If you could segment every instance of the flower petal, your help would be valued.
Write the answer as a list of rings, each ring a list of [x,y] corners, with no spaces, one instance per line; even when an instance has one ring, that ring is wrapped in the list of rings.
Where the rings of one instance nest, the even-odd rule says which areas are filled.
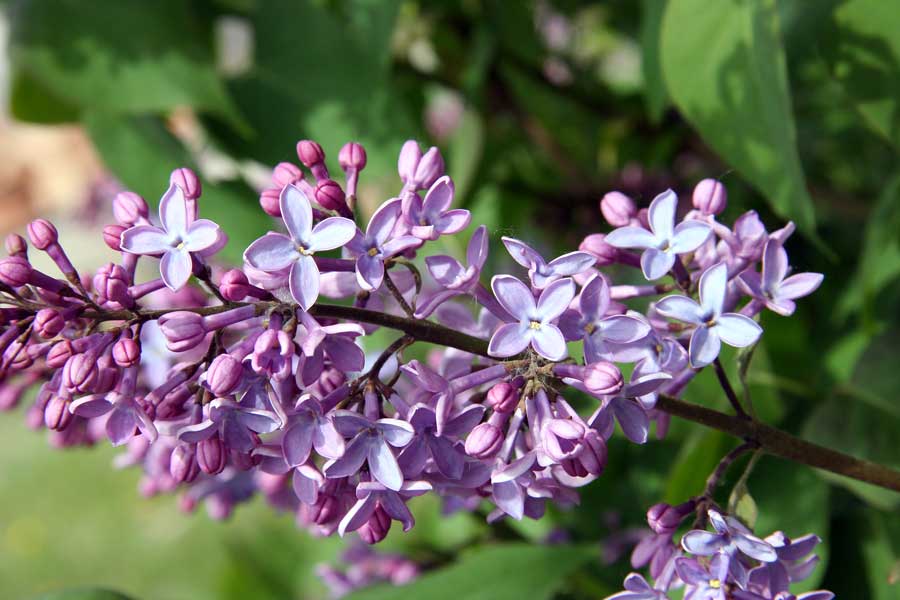
[[[502,241],[510,255],[516,262],[522,266],[530,269],[538,265],[544,265],[545,262],[539,253],[523,242],[514,238],[506,237],[501,237]]]
[[[380,498],[382,507],[391,519],[401,522],[404,532],[409,531],[415,524],[415,519],[404,501],[398,493],[382,493]]]
[[[334,478],[349,476],[357,473],[366,460],[371,440],[367,435],[359,435],[352,440],[346,447],[345,451],[341,457],[327,464],[324,470],[327,477]]]
[[[187,235],[184,241],[185,247],[189,252],[200,252],[206,250],[216,244],[219,239],[220,233],[220,229],[218,225],[212,221],[207,219],[198,219],[191,223],[188,228]]]
[[[473,266],[480,271],[486,261],[488,253],[488,240],[487,227],[481,224],[475,231],[470,239],[467,249],[467,257],[468,266]]]
[[[605,242],[617,248],[650,248],[655,247],[657,241],[655,236],[649,231],[641,227],[631,226],[626,226],[614,230],[604,237]]]
[[[289,466],[296,467],[306,462],[309,457],[312,448],[314,423],[312,420],[307,418],[290,427],[285,433],[282,440],[282,447],[285,460]]]
[[[714,328],[709,328],[705,326],[698,326],[693,333],[690,340],[689,349],[690,365],[696,368],[705,366],[711,363],[717,358],[721,348],[721,344],[720,339]]]
[[[531,330],[525,329],[518,323],[508,323],[503,325],[495,331],[490,340],[488,351],[489,356],[502,358],[516,355],[525,350],[531,342],[532,337]]]
[[[630,343],[644,338],[649,334],[651,329],[648,323],[634,317],[623,315],[617,315],[600,320],[597,325],[604,339],[614,343]]]
[[[329,217],[314,226],[310,234],[309,249],[312,251],[325,251],[334,249],[346,245],[349,241],[353,239],[357,232],[355,223],[349,219],[342,217]]]
[[[289,280],[289,285],[291,294],[303,310],[308,310],[315,302],[318,296],[319,288],[319,270],[313,258],[307,255],[300,255],[298,259],[294,264],[291,269]]]
[[[723,261],[709,268],[701,275],[699,283],[699,292],[700,304],[705,311],[717,315],[721,314],[727,290],[728,277],[727,266]]]
[[[378,247],[382,246],[386,242],[394,228],[399,217],[402,206],[400,198],[395,198],[386,202],[379,207],[372,216],[366,230],[366,238]]]
[[[675,227],[672,239],[670,241],[670,252],[677,254],[682,254],[692,252],[701,246],[709,237],[711,230],[710,226],[699,221],[685,221]]]
[[[531,345],[539,354],[549,360],[556,361],[561,360],[567,356],[567,348],[565,340],[559,328],[551,324],[544,324],[538,329],[534,330],[531,339]]]
[[[809,295],[818,288],[824,279],[824,275],[817,273],[800,273],[791,276],[782,281],[777,291],[776,295],[779,300],[792,300]]]
[[[254,268],[266,271],[275,271],[287,268],[292,262],[296,261],[299,255],[292,240],[284,234],[271,232],[254,241],[244,252],[244,261]]]
[[[309,244],[313,221],[312,210],[310,201],[306,194],[293,184],[289,184],[281,191],[279,202],[283,220],[291,236],[295,241],[305,244]]]
[[[414,435],[413,427],[407,422],[400,419],[384,418],[376,421],[376,426],[381,433],[386,442],[395,447],[402,447],[410,443]]]
[[[582,315],[591,321],[602,319],[605,315],[610,303],[610,292],[609,285],[606,279],[601,273],[592,278],[582,289],[579,299],[579,305]]]
[[[381,248],[382,253],[384,257],[391,257],[417,247],[423,243],[421,239],[418,237],[410,235],[403,235],[390,240],[384,243]]]
[[[162,197],[159,204],[159,213],[160,219],[164,228],[169,235],[181,237],[186,233],[188,222],[188,214],[185,196],[181,188],[174,184],[170,184],[170,186],[166,192]]]
[[[654,248],[648,248],[642,253],[641,260],[641,266],[645,279],[652,281],[662,277],[671,270],[675,263],[676,257],[675,253],[664,252]]]
[[[648,437],[649,425],[649,418],[646,411],[637,403],[627,399],[621,398],[615,398],[612,403],[612,407],[616,418],[620,425],[625,436],[630,440],[636,443],[641,444],[646,443]]]
[[[648,212],[648,218],[651,228],[657,239],[662,240],[671,240],[673,235],[673,231],[678,200],[676,194],[670,189],[655,197],[651,203]]]
[[[701,556],[708,556],[716,553],[724,546],[726,542],[722,535],[700,530],[693,530],[686,533],[682,538],[681,542],[682,546],[687,552]]]
[[[192,261],[189,252],[185,249],[177,249],[171,248],[163,256],[160,263],[160,272],[163,280],[167,287],[173,291],[178,291],[185,285],[191,276],[192,268]]]
[[[370,493],[363,498],[358,500],[350,509],[340,522],[338,529],[339,535],[342,536],[349,532],[356,531],[368,521],[374,512],[377,498],[376,494]]]
[[[451,235],[463,230],[467,227],[471,221],[471,215],[470,211],[463,209],[453,209],[442,214],[438,219],[435,225],[436,230],[443,235]]]
[[[777,240],[769,239],[766,243],[763,255],[762,264],[762,285],[764,290],[774,291],[778,289],[779,285],[788,273],[788,259],[787,254],[782,245]]]
[[[443,212],[447,210],[452,202],[454,193],[454,186],[450,177],[445,175],[439,178],[426,193],[423,204],[423,215],[429,224],[436,224],[437,220]]]
[[[497,299],[504,309],[517,319],[522,320],[531,318],[536,308],[534,297],[530,289],[517,278],[507,275],[495,275],[491,281],[491,287]]]
[[[574,281],[570,278],[566,278],[555,281],[545,288],[541,294],[537,304],[537,315],[541,321],[546,323],[554,320],[562,314],[569,306],[575,295],[576,291]]]
[[[358,257],[356,263],[356,268],[357,282],[362,289],[368,291],[373,291],[378,289],[382,285],[384,274],[384,265],[381,259],[367,254],[363,254]]]
[[[580,251],[575,251],[563,255],[551,261],[548,265],[555,275],[560,276],[569,276],[581,273],[591,268],[596,262],[596,258],[590,254]]]
[[[498,508],[511,517],[517,520],[521,520],[524,515],[524,495],[520,486],[514,480],[492,484],[492,493],[493,499]]]
[[[445,287],[452,285],[464,274],[465,270],[461,264],[455,258],[444,255],[436,255],[425,258],[426,266],[434,279],[440,284]]]
[[[756,342],[762,333],[762,329],[759,324],[747,316],[735,313],[727,313],[718,317],[716,322],[715,331],[721,339],[725,343],[735,347],[746,347]]]
[[[326,417],[319,420],[315,429],[313,437],[313,444],[316,451],[323,457],[333,459],[341,456],[345,450],[345,443],[343,438],[337,431],[332,421]]]
[[[171,247],[168,234],[160,228],[148,225],[140,225],[129,228],[122,233],[120,242],[122,250],[135,254],[155,254],[164,252]]]
[[[704,316],[702,308],[693,299],[679,295],[673,295],[664,298],[657,302],[655,307],[657,312],[666,317],[693,324],[702,324]]]
[[[388,488],[396,491],[400,489],[404,480],[401,470],[393,453],[387,443],[380,438],[376,438],[369,446],[367,455],[369,468],[371,475],[378,481]]]
[[[779,559],[774,548],[768,543],[754,536],[743,534],[734,535],[734,541],[740,551],[750,557],[763,562],[773,562]]]
[[[113,446],[119,446],[129,441],[135,434],[137,425],[133,411],[121,405],[117,405],[109,415],[106,422],[106,432],[109,439]]]

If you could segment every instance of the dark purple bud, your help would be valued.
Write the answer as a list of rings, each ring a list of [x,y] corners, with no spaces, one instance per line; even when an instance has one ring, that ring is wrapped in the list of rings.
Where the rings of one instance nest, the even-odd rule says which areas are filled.
[[[5,240],[5,248],[9,256],[20,256],[27,259],[27,243],[23,237],[14,233],[10,233]]]
[[[343,190],[340,185],[334,180],[327,179],[318,183],[315,188],[315,201],[324,208],[331,210],[340,210],[345,209],[346,205],[345,195]]]
[[[144,219],[148,218],[149,210],[147,203],[141,196],[136,193],[129,191],[124,191],[118,193],[113,200],[113,213],[115,218],[120,224],[129,226],[133,225],[143,218]]]
[[[92,392],[98,394],[104,394],[110,392],[118,382],[121,371],[114,366],[114,360],[108,355],[106,355],[99,360],[97,371],[98,375],[95,383],[92,388]]]
[[[112,354],[113,359],[117,365],[123,368],[128,368],[136,365],[140,362],[141,352],[139,344],[134,340],[130,338],[122,338],[113,345]]]
[[[232,393],[237,387],[241,380],[243,373],[242,363],[236,358],[229,354],[221,354],[214,359],[209,366],[206,372],[206,381],[210,391],[218,397],[225,397]]]
[[[281,218],[280,201],[281,188],[269,188],[262,191],[260,195],[260,205],[265,213],[272,217]]]
[[[580,245],[579,250],[589,253],[597,259],[597,266],[605,266],[613,264],[617,262],[619,257],[619,250],[605,241],[605,235],[600,233],[587,235]]]
[[[514,411],[519,401],[519,394],[517,388],[508,382],[501,382],[494,385],[487,393],[486,402],[494,411],[502,413],[510,413]]]
[[[468,436],[465,442],[465,450],[468,455],[481,460],[493,458],[500,449],[504,440],[502,430],[489,423],[481,423],[474,428]]]
[[[689,501],[677,506],[672,506],[665,503],[659,503],[651,507],[647,513],[647,520],[651,529],[658,534],[671,534],[677,529],[684,518],[693,513],[696,505],[694,501]]]
[[[340,515],[340,504],[335,496],[327,495],[320,495],[318,501],[308,509],[309,520],[318,525],[324,525],[337,519]]]
[[[568,474],[575,477],[585,477],[589,475],[601,475],[607,463],[608,454],[606,445],[603,439],[594,431],[589,431],[582,441],[582,450],[578,456],[574,458],[562,461],[561,465]]]
[[[161,331],[166,338],[168,349],[174,352],[182,352],[190,349],[202,342],[207,332],[203,317],[196,313],[188,311],[177,311],[162,316],[158,321]]]
[[[339,164],[344,171],[352,170],[358,172],[365,168],[367,161],[367,156],[364,148],[361,144],[354,142],[347,142],[341,149],[338,156]]]
[[[104,241],[109,248],[117,252],[121,251],[121,235],[127,228],[121,225],[111,224],[104,227],[102,232]]]
[[[66,398],[60,395],[55,394],[51,396],[44,409],[44,422],[47,428],[56,431],[60,431],[66,428],[73,419],[72,413],[68,410],[69,404]]]
[[[199,198],[202,192],[201,182],[192,169],[184,167],[173,170],[170,176],[170,183],[179,187],[182,191],[186,199],[191,200]]]
[[[35,247],[41,250],[46,250],[50,247],[58,243],[58,232],[54,225],[45,219],[36,219],[29,224],[27,229],[30,240]]]
[[[129,294],[130,278],[122,266],[113,263],[109,263],[98,270],[93,279],[93,287],[97,294],[101,303],[114,302],[127,306],[131,304],[132,300]]]
[[[66,362],[63,369],[63,384],[65,388],[74,393],[90,393],[97,381],[99,375],[98,371],[97,356],[92,352],[85,352],[72,355]]]
[[[201,470],[206,473],[211,475],[215,475],[222,472],[226,465],[226,450],[224,444],[217,434],[213,436],[201,441],[197,444],[196,459]]]
[[[196,453],[193,447],[188,444],[179,444],[173,451],[170,457],[170,463],[169,468],[170,474],[175,481],[179,483],[189,483],[195,480],[199,474],[200,468],[196,459]]]
[[[11,287],[16,288],[29,284],[33,270],[28,260],[20,256],[11,256],[4,259],[0,260],[0,282]]]
[[[372,545],[382,541],[388,533],[391,525],[391,519],[379,504],[375,509],[372,515],[366,523],[356,531],[365,543]]]
[[[316,142],[309,140],[302,140],[297,143],[296,148],[297,154],[302,164],[308,168],[312,168],[319,165],[325,161],[325,154],[321,146]]]
[[[222,275],[219,285],[219,290],[226,299],[233,302],[237,302],[246,298],[250,290],[250,284],[245,274],[240,269],[231,269]]]
[[[444,174],[445,168],[444,162],[439,150],[435,147],[431,147],[422,157],[417,166],[414,179],[419,189],[429,189],[433,183]]]
[[[650,227],[649,220],[649,212],[647,208],[643,208],[638,211],[636,216],[641,226],[647,229],[651,228]]]
[[[72,355],[74,351],[71,344],[68,340],[63,340],[53,345],[46,356],[45,361],[48,367],[54,369],[58,369],[63,367]]]
[[[600,210],[605,220],[614,227],[623,227],[628,225],[637,212],[637,208],[632,199],[620,192],[616,191],[612,191],[604,195],[600,202]]]
[[[243,452],[231,449],[229,453],[231,459],[230,462],[231,466],[241,471],[248,471],[258,464],[251,453]],[[259,441],[258,438],[256,441],[258,446]]]
[[[725,210],[727,203],[727,193],[723,184],[718,180],[706,178],[700,181],[693,190],[692,199],[693,207],[705,215],[717,215]]]
[[[417,166],[422,156],[421,150],[418,144],[415,140],[409,140],[402,145],[398,160],[398,172],[402,181],[407,184],[411,184],[414,179]]]
[[[57,310],[48,308],[39,310],[35,315],[33,326],[37,335],[45,339],[49,339],[55,337],[65,326],[65,320]]]
[[[584,383],[587,388],[595,394],[602,395],[610,395],[615,393],[622,389],[623,383],[623,378],[621,372],[614,364],[607,361],[598,361],[585,367],[584,372]]]
[[[279,188],[283,188],[287,185],[303,179],[304,175],[300,168],[292,163],[286,162],[281,162],[273,168],[272,178],[273,184]]]

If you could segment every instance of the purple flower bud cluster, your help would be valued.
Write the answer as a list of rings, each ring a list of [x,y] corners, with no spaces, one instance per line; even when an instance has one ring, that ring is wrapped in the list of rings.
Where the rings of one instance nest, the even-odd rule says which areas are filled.
[[[790,274],[784,244],[793,226],[769,234],[753,211],[740,217],[732,229],[716,220],[726,202],[719,182],[702,181],[693,195],[694,209],[679,218],[678,199],[670,189],[653,200],[643,219],[634,202],[618,192],[602,199],[601,212],[616,230],[587,237],[580,249],[549,260],[521,240],[503,237],[502,246],[522,271],[481,281],[491,243],[485,225],[468,236],[465,260],[426,251],[436,239],[461,233],[470,225],[470,212],[453,206],[455,190],[438,150],[407,141],[398,157],[399,191],[375,210],[364,227],[354,199],[367,154],[360,144],[347,143],[338,154],[345,186],[330,178],[322,146],[306,139],[296,145],[300,166],[280,162],[260,200],[263,210],[280,221],[245,250],[242,268],[226,270],[211,260],[228,238],[217,224],[200,217],[201,183],[190,169],[176,169],[160,201],[157,221],[141,196],[125,191],[114,199],[115,223],[103,228],[103,240],[120,258],[83,277],[71,265],[50,222],[38,219],[27,229],[33,248],[48,253],[65,277],[59,280],[33,267],[24,238],[10,236],[0,273],[0,408],[11,408],[36,387],[27,424],[49,429],[54,446],[92,444],[104,438],[127,449],[117,464],[141,467],[144,495],[178,491],[185,511],[203,502],[213,517],[226,518],[236,505],[260,493],[276,508],[295,513],[300,525],[322,535],[355,533],[368,544],[383,540],[395,520],[407,531],[415,523],[408,501],[427,492],[443,497],[448,509],[473,508],[486,500],[495,507],[488,519],[540,517],[549,502],[567,507],[578,502],[577,489],[602,475],[607,462],[607,444],[617,425],[630,441],[645,444],[652,420],[663,436],[669,416],[655,408],[660,393],[678,396],[698,370],[716,359],[722,343],[740,347],[755,344],[762,331],[755,318],[762,309],[790,315],[795,301],[820,285],[820,274]],[[651,281],[645,285],[615,284],[603,268],[614,263],[634,268]],[[378,327],[399,331],[396,341],[367,358],[364,346]],[[594,403],[589,415],[578,413],[562,394],[565,389],[581,391]],[[420,361],[404,357],[404,350],[419,340],[439,345]],[[653,528],[669,538],[678,514],[659,510]],[[159,278],[135,281],[139,261],[158,263]],[[626,303],[647,298],[655,300],[641,313]],[[575,342],[580,356],[568,356]]]
[[[672,591],[687,600],[831,600],[835,594],[824,590],[812,591],[795,596],[790,591],[791,585],[809,578],[819,560],[814,550],[820,539],[811,533],[792,540],[779,530],[764,538],[756,537],[740,520],[711,508],[702,516],[714,530],[694,529],[685,532],[678,544],[673,540],[683,521],[702,509],[705,504],[693,500],[675,507],[665,504],[654,505],[648,512],[647,519],[651,530],[636,546],[631,557],[632,567],[639,568],[648,566],[651,582],[636,572],[629,574],[624,581],[624,591],[609,596],[607,600],[667,600]]]

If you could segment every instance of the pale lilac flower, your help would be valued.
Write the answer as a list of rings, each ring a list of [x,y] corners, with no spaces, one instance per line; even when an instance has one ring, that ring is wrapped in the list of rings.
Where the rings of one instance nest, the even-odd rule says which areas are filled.
[[[491,475],[492,497],[497,507],[504,513],[517,520],[521,520],[525,514],[526,487],[535,479],[532,472],[536,459],[534,453],[529,453],[524,456],[507,464],[499,463]]]
[[[348,250],[356,257],[356,275],[359,286],[364,290],[373,291],[380,287],[384,276],[384,261],[407,250],[421,245],[422,241],[417,237],[404,235],[389,239],[400,217],[401,201],[398,197],[383,204],[373,215],[364,234],[357,230],[354,236],[347,245]]]
[[[729,571],[742,587],[747,583],[748,574],[738,554],[739,553],[763,562],[775,562],[779,557],[771,544],[753,535],[742,523],[730,516],[724,516],[714,509],[709,509],[708,514],[709,520],[715,531],[714,533],[703,530],[691,530],[682,537],[681,545],[687,552],[701,556],[710,556],[716,554],[724,554],[728,559]]]
[[[496,330],[491,338],[488,351],[491,356],[506,357],[518,354],[531,345],[536,352],[549,360],[557,361],[565,358],[567,351],[565,339],[557,326],[553,322],[567,309],[575,294],[575,284],[570,278],[557,280],[544,289],[536,303],[531,290],[515,277],[500,274],[492,279],[492,288],[498,300],[503,307],[513,318],[518,319],[518,323],[506,323]]]
[[[535,288],[542,289],[558,279],[579,274],[585,272],[595,264],[596,258],[587,252],[577,251],[568,253],[551,260],[548,264],[538,252],[520,240],[503,236],[502,240],[510,255],[517,263],[528,269],[530,279]]]
[[[612,433],[614,422],[613,418],[618,421],[622,431],[629,440],[639,444],[647,443],[649,428],[649,417],[646,411],[653,407],[643,405],[642,401],[671,379],[671,375],[664,373],[653,373],[637,377],[633,373],[631,382],[623,387],[620,393],[613,397],[604,399],[603,404],[596,412],[590,422],[593,427],[600,431],[604,438],[609,438]],[[591,393],[582,383],[566,378],[566,382],[583,391]]]
[[[202,255],[215,247],[221,248],[224,235],[217,224],[207,219],[194,220],[188,212],[185,196],[181,188],[172,184],[159,202],[159,215],[162,227],[147,225],[137,225],[125,230],[121,235],[121,249],[132,254],[161,256],[160,267],[160,274],[167,287],[175,292],[186,284],[192,272],[192,254]]]
[[[436,180],[426,193],[424,201],[414,194],[410,201],[407,217],[412,235],[422,240],[435,240],[442,235],[448,235],[456,233],[468,227],[471,219],[470,211],[463,209],[449,209],[453,199],[454,187],[452,180],[446,175]]]
[[[699,303],[687,297],[678,295],[665,297],[656,304],[656,310],[663,315],[695,326],[689,345],[689,354],[691,365],[695,367],[701,367],[712,363],[718,356],[722,342],[735,347],[745,347],[751,345],[757,341],[763,330],[753,319],[737,313],[722,313],[723,307],[726,298],[728,279],[727,267],[725,263],[718,263],[704,272],[699,281]]]
[[[305,333],[300,344],[301,354],[301,363],[297,371],[298,384],[311,385],[321,374],[324,367],[326,354],[332,365],[343,372],[356,372],[364,369],[365,353],[354,340],[359,336],[364,335],[364,330],[360,325],[353,323],[339,323],[332,325],[322,326],[310,314],[303,312],[300,316]]]
[[[650,230],[634,226],[628,226],[615,229],[606,236],[605,241],[615,247],[644,249],[641,259],[641,265],[644,276],[649,280],[658,279],[671,270],[674,265],[678,255],[693,252],[707,239],[711,231],[709,225],[698,221],[686,221],[674,226],[678,199],[673,190],[667,190],[653,199],[648,212]]]
[[[610,303],[609,285],[603,275],[597,274],[583,288],[579,298],[579,311],[566,311],[560,319],[560,328],[568,340],[584,339],[584,358],[587,363],[597,362],[603,358],[606,353],[606,343],[623,344],[631,343],[646,337],[651,331],[649,324],[634,317],[625,315],[606,316]]]
[[[93,418],[108,414],[105,427],[108,438],[114,446],[122,445],[134,437],[135,430],[139,429],[151,444],[158,439],[158,431],[152,420],[144,409],[137,401],[134,393],[138,369],[129,368],[125,373],[117,389],[107,394],[98,394],[86,396],[72,401],[68,406],[70,413],[86,418]]]
[[[766,307],[780,315],[787,316],[792,315],[796,307],[794,300],[809,295],[818,288],[825,276],[818,273],[801,273],[788,276],[789,270],[787,254],[779,240],[769,238],[763,254],[761,274],[753,270],[746,270],[739,276],[737,283],[745,293],[765,303]]]
[[[401,448],[410,443],[414,435],[413,427],[408,423],[399,419],[385,418],[372,422],[354,411],[338,410],[333,413],[334,424],[342,435],[353,438],[346,447],[344,454],[340,458],[328,462],[323,470],[328,478],[345,477],[356,473],[367,461],[369,470],[372,476],[391,490],[400,490],[405,480],[390,446]]]
[[[716,554],[707,566],[702,565],[697,559],[684,557],[675,559],[675,568],[679,577],[687,586],[683,600],[727,600],[726,588],[729,565],[729,561],[727,557],[721,554]]]
[[[338,530],[341,536],[348,532],[355,531],[364,525],[371,517],[377,507],[381,507],[390,518],[400,522],[403,526],[403,531],[408,531],[414,526],[415,520],[406,505],[405,498],[419,496],[431,490],[432,486],[428,482],[422,481],[403,482],[396,490],[376,482],[361,482],[357,487],[356,493],[358,500],[350,509],[341,521]]]
[[[281,443],[285,460],[288,466],[298,467],[307,461],[313,448],[323,457],[333,459],[339,458],[343,454],[345,447],[344,439],[338,432],[330,418],[323,413],[320,403],[316,400],[307,395],[300,399],[294,411],[289,417],[288,423]]]
[[[313,257],[316,252],[334,249],[346,244],[357,234],[354,222],[344,217],[330,217],[313,226],[312,206],[306,195],[294,185],[286,185],[280,196],[281,214],[290,236],[271,232],[253,242],[244,252],[244,259],[251,267],[266,272],[277,272],[290,268],[288,280],[291,294],[304,310],[308,310],[315,302],[319,294],[319,270]]]
[[[415,317],[420,318],[426,318],[439,306],[448,300],[458,295],[474,291],[479,285],[479,277],[488,255],[488,239],[486,226],[482,225],[477,228],[470,239],[467,249],[467,268],[452,256],[442,255],[429,256],[425,258],[426,266],[432,276],[443,289],[434,294],[417,306]]]
[[[215,399],[208,406],[208,418],[195,425],[188,425],[177,431],[177,438],[184,443],[197,443],[210,438],[217,434],[227,447],[242,452],[250,452],[256,447],[255,433],[270,433],[277,430],[282,424],[275,412],[257,406],[251,394],[246,394],[240,403],[225,399]]]
[[[460,438],[470,431],[481,419],[485,409],[480,406],[472,405],[461,411],[446,423],[441,434],[437,433],[437,420],[435,410],[425,405],[416,405],[407,419],[415,430],[414,438],[403,450],[397,459],[406,478],[419,477],[430,457],[439,472],[449,478],[458,480],[462,475],[465,464],[465,455],[460,444],[452,442],[452,438]]]
[[[626,578],[624,582],[625,591],[607,597],[605,600],[667,600],[670,598],[665,591],[657,589],[650,585],[643,576],[637,573],[631,573]]]

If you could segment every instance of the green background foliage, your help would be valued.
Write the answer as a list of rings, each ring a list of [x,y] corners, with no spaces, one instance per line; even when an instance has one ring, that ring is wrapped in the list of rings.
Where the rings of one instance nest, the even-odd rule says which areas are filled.
[[[587,232],[605,231],[596,203],[608,190],[621,189],[645,204],[670,185],[686,198],[699,178],[720,176],[730,191],[726,221],[751,208],[773,229],[789,218],[799,226],[787,249],[796,268],[827,273],[824,286],[789,319],[764,315],[765,334],[747,377],[754,404],[765,421],[854,455],[900,466],[897,332],[900,325],[900,107],[900,6],[893,0],[776,0],[556,2],[341,0],[301,2],[250,0],[143,1],[139,0],[23,0],[3,5],[11,33],[11,113],[21,121],[45,124],[82,123],[111,172],[128,188],[157,199],[173,166],[197,164],[197,153],[172,132],[172,111],[188,109],[197,117],[210,148],[239,160],[271,165],[292,158],[296,139],[317,138],[333,158],[344,140],[361,140],[370,152],[360,200],[369,208],[396,192],[396,151],[408,137],[439,144],[457,183],[457,199],[496,237],[511,234],[533,241],[547,253],[573,249]],[[341,542],[310,537],[258,501],[240,507],[227,525],[179,513],[174,498],[138,499],[136,472],[110,470],[111,448],[50,452],[39,435],[25,431],[17,414],[0,419],[0,597],[110,600],[118,595],[78,586],[100,586],[144,599],[323,598],[313,565],[335,560]],[[393,534],[385,546],[434,566],[433,572],[407,588],[361,591],[353,598],[596,598],[620,589],[628,554],[615,556],[616,538],[642,523],[644,509],[659,500],[681,501],[701,491],[708,473],[735,441],[676,421],[667,439],[639,447],[613,439],[608,473],[583,491],[582,504],[570,512],[552,510],[543,521],[489,529],[477,515],[442,516],[432,499],[414,501],[419,524],[411,535]],[[748,479],[743,515],[757,507],[759,532],[817,533],[826,540],[812,585],[830,586],[841,598],[897,598],[900,495],[764,457]],[[232,239],[223,257],[237,261],[245,245],[270,225],[246,181],[204,181],[203,213],[223,224]],[[216,65],[223,18],[254,30],[249,68],[229,73]],[[459,118],[450,132],[437,132],[428,117],[436,98],[449,96],[458,100]],[[713,377],[705,373],[688,390],[690,401],[725,408]],[[548,9],[570,25],[562,43],[548,37]],[[744,465],[739,462],[721,491],[724,504]],[[563,545],[537,543],[562,531]],[[511,543],[513,532],[533,543]]]

